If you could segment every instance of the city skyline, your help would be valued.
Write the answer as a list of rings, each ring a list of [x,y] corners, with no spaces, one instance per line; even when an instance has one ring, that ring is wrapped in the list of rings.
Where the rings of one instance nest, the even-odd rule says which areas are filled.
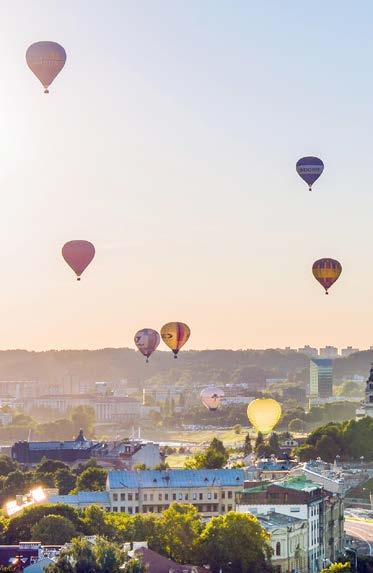
[[[192,333],[186,349],[299,347],[299,339],[311,340],[318,348],[333,339],[338,348],[352,343],[362,348],[371,346],[371,284],[372,272],[364,254],[369,244],[373,198],[370,188],[370,133],[373,122],[369,55],[373,47],[370,28],[373,6],[363,1],[358,10],[346,3],[316,1],[312,10],[323,14],[310,28],[309,7],[288,2],[262,5],[238,0],[233,10],[229,3],[155,1],[146,5],[112,0],[109,4],[84,0],[72,5],[38,0],[11,2],[2,2],[0,14],[7,24],[3,37],[3,77],[6,88],[0,94],[3,208],[0,228],[2,277],[0,348],[47,349],[133,347],[134,332],[145,327],[159,329],[166,322],[177,320],[189,323]],[[68,61],[46,96],[25,62],[26,48],[37,40],[55,40],[65,47]],[[61,256],[62,245],[73,238],[93,241],[97,255],[78,285]],[[323,256],[339,259],[344,271],[327,298],[311,274],[312,263]],[[321,156],[326,167],[311,194],[294,169],[296,160],[307,154]]]

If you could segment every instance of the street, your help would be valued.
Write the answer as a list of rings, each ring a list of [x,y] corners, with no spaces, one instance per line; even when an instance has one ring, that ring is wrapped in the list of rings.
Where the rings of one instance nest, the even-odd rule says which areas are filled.
[[[359,554],[366,554],[373,555],[373,522],[360,521],[349,518],[347,518],[345,522],[345,532],[349,535],[357,540],[356,548]]]

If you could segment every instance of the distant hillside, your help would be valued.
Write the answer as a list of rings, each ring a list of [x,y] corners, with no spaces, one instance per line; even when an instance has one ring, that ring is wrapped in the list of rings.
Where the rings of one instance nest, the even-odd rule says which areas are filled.
[[[289,375],[305,381],[308,379],[308,358],[301,354],[276,350],[244,350],[240,351],[224,350],[214,350],[181,352],[178,360],[174,360],[170,352],[155,352],[148,365],[139,353],[127,348],[117,349],[108,348],[93,351],[85,350],[73,350],[34,352],[19,350],[0,351],[0,380],[14,380],[37,379],[49,384],[60,383],[71,377],[76,381],[89,382],[102,380],[113,381],[127,378],[131,383],[139,385],[148,380],[153,384],[199,382],[203,383],[213,381],[220,382],[257,381],[259,386],[266,377],[280,377]],[[367,375],[373,356],[373,351],[364,351],[346,358],[335,360],[335,373],[337,377],[354,374]]]

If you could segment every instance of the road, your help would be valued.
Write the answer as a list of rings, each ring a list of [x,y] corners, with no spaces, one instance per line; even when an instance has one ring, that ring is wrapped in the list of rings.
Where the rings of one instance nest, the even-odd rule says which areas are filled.
[[[347,518],[345,522],[345,532],[349,535],[363,542],[368,549],[368,554],[373,556],[373,522],[358,521],[348,518]]]

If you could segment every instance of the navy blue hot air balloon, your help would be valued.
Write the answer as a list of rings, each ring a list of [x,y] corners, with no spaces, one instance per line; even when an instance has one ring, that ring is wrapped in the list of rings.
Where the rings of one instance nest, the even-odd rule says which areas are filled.
[[[310,157],[304,157],[298,160],[296,164],[296,168],[297,172],[302,179],[307,183],[309,187],[309,191],[312,191],[312,186],[322,173],[324,169],[324,165],[322,160],[316,157],[308,156]]]

